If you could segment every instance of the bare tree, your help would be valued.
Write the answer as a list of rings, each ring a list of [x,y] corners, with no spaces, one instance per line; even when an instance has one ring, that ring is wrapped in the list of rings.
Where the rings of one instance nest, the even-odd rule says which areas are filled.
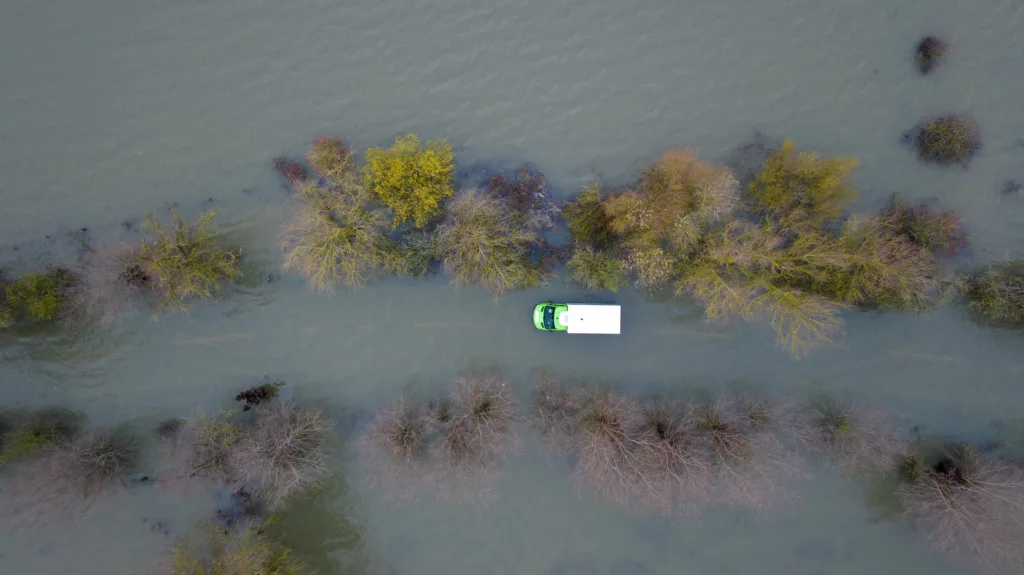
[[[895,468],[903,455],[907,452],[908,439],[899,435],[894,428],[891,418],[863,406],[850,403],[830,402],[808,406],[798,416],[794,430],[796,437],[812,452],[823,454],[830,458],[844,474],[886,472]]]
[[[372,469],[371,486],[384,488],[388,494],[404,499],[412,497],[422,486],[426,467],[426,454],[430,433],[427,422],[432,419],[444,419],[444,415],[439,413],[434,417],[428,417],[420,410],[413,408],[404,397],[398,397],[379,411],[359,442],[360,449],[369,461]]]
[[[1020,573],[1024,566],[1024,472],[1018,464],[981,455],[975,447],[957,444],[946,447],[943,457],[934,465],[910,476],[900,489],[899,494],[905,509],[904,516],[926,532],[929,546],[958,561],[973,562],[994,573]]]
[[[780,437],[780,430],[787,425],[787,411],[782,404],[766,400],[726,394],[696,409],[696,427],[702,431],[704,447],[711,462],[714,483],[721,499],[725,504],[763,509],[775,500],[790,495],[793,481],[802,475],[794,453],[788,450]]]
[[[504,380],[494,377],[459,378],[450,385],[450,407],[443,405],[433,411],[433,420],[440,435],[432,449],[432,471],[442,496],[490,495],[489,486],[507,460],[519,448],[519,438],[515,428],[518,405]]]
[[[137,448],[133,439],[114,436],[110,431],[93,431],[76,439],[66,439],[45,447],[38,457],[16,468],[10,482],[11,498],[13,509],[18,515],[30,516],[37,521],[46,518],[53,512],[78,513],[87,510],[97,499],[123,485],[122,476],[134,467],[137,457]]]
[[[228,453],[227,466],[233,477],[255,496],[261,498],[270,510],[278,509],[292,494],[318,484],[328,473],[326,448],[332,433],[332,424],[319,409],[297,406],[293,403],[281,401],[255,411],[250,427],[232,445]]]

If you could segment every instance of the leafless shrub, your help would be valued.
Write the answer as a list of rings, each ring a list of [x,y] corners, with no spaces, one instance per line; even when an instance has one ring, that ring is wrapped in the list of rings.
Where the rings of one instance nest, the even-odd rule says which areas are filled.
[[[470,493],[466,486],[476,485],[482,493],[501,469],[508,457],[516,451],[519,445],[519,438],[515,430],[517,403],[505,381],[496,377],[460,378],[453,382],[450,389],[450,409],[434,412],[440,436],[433,447],[433,471],[442,495]]]
[[[10,484],[12,507],[16,514],[28,516],[39,521],[57,511],[73,514],[84,512],[99,498],[123,484],[122,476],[134,467],[137,455],[136,445],[133,439],[117,437],[106,431],[95,431],[73,440],[63,440],[45,448],[39,457],[15,469]]]
[[[319,483],[328,472],[326,446],[332,433],[332,424],[319,409],[300,407],[290,402],[279,402],[256,411],[250,426],[229,448],[227,466],[235,480],[244,484],[248,491],[263,501],[270,510],[278,509],[290,495]]]
[[[165,464],[157,474],[157,483],[162,486],[177,490],[186,488],[191,479],[198,477],[226,484],[235,481],[235,476],[230,466],[230,454],[244,432],[243,428],[234,421],[231,414],[225,410],[211,416],[201,411],[197,415],[178,425],[177,432],[164,436]]]
[[[894,469],[907,449],[908,440],[895,432],[890,418],[865,407],[854,404],[831,402],[807,407],[799,416],[794,429],[797,439],[812,452],[824,454],[832,460],[843,473],[878,473]]]
[[[72,288],[71,295],[72,308],[78,313],[94,319],[102,323],[113,321],[121,314],[133,308],[138,302],[147,298],[155,305],[155,293],[152,288],[151,278],[129,245],[101,246],[89,251],[78,271],[80,279]]]
[[[582,398],[578,390],[568,389],[558,380],[548,376],[542,376],[538,381],[534,408],[533,421],[535,427],[540,435],[550,446],[562,449],[570,449],[571,445],[570,441],[576,421],[582,408]]]
[[[636,471],[638,480],[631,498],[640,508],[659,513],[696,513],[701,503],[705,503],[713,493],[711,467],[696,433],[694,410],[688,405],[682,406],[673,402],[651,401],[642,407],[644,419],[638,431],[637,454],[638,465]]]
[[[1024,472],[1018,464],[981,455],[976,448],[963,445],[950,445],[937,463],[902,485],[899,494],[905,509],[905,517],[927,532],[928,545],[955,560],[976,563],[992,573],[1020,573],[1024,566]]]
[[[780,438],[780,429],[786,425],[786,411],[782,405],[770,401],[726,394],[696,409],[696,427],[701,430],[705,449],[711,462],[713,481],[718,491],[718,497],[726,504],[763,510],[775,500],[790,495],[790,486],[801,474],[796,459]]]
[[[359,442],[360,449],[370,462],[373,470],[372,485],[385,487],[387,492],[400,498],[410,498],[422,484],[425,473],[425,458],[429,439],[428,418],[420,411],[411,407],[404,397],[399,397],[380,410]],[[434,420],[448,420],[441,408],[436,408]]]

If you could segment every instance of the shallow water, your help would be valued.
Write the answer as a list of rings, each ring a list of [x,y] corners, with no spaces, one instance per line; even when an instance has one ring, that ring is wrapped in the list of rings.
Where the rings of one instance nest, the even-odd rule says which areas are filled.
[[[142,430],[163,418],[213,408],[265,375],[287,380],[298,397],[326,405],[347,437],[358,430],[372,410],[399,392],[429,398],[465,370],[498,369],[526,399],[535,369],[643,392],[747,386],[787,395],[829,394],[876,403],[933,433],[977,440],[1022,438],[1021,335],[976,327],[957,310],[945,309],[923,317],[846,313],[847,336],[798,363],[776,348],[766,326],[708,327],[688,302],[649,302],[631,291],[608,298],[624,305],[624,335],[615,338],[563,337],[534,331],[528,313],[539,299],[593,298],[555,280],[549,288],[494,298],[480,289],[454,289],[444,277],[388,281],[326,297],[309,294],[299,278],[279,276],[277,237],[290,206],[269,159],[299,152],[318,133],[340,134],[360,151],[411,131],[452,142],[461,173],[534,161],[563,198],[597,176],[612,185],[627,182],[668,146],[695,145],[705,158],[721,161],[757,130],[827,153],[858,156],[859,208],[874,209],[894,191],[957,210],[972,234],[971,251],[961,264],[1023,255],[1024,199],[999,193],[1005,179],[1024,180],[1024,34],[1024,6],[1017,1],[827,2],[579,2],[431,0],[411,5],[390,0],[298,3],[105,0],[90,2],[8,0],[0,6],[1,142],[0,262],[15,272],[76,257],[76,243],[67,235],[82,228],[98,243],[131,238],[120,224],[173,202],[192,215],[213,201],[230,238],[244,246],[255,279],[226,293],[223,300],[153,322],[145,313],[110,326],[0,336],[0,384],[5,406],[65,405],[84,411],[95,425],[123,423]],[[826,476],[811,483],[799,502],[760,517],[720,509],[699,520],[638,517],[575,493],[562,469],[528,449],[508,466],[495,505],[485,509],[423,502],[398,508],[365,488],[361,463],[345,441],[338,451],[338,482],[290,510],[276,529],[324,572],[553,574],[966,572],[925,551],[915,534],[871,504],[864,487]],[[0,521],[0,573],[150,573],[170,541],[187,533],[220,503],[211,491],[183,495],[138,488],[92,511],[84,520],[32,528],[18,522]],[[970,111],[980,123],[985,146],[969,170],[923,167],[898,139],[925,114]],[[911,66],[912,45],[926,32],[946,36],[955,50],[947,65],[924,79]],[[168,525],[168,535],[150,529],[154,520]]]

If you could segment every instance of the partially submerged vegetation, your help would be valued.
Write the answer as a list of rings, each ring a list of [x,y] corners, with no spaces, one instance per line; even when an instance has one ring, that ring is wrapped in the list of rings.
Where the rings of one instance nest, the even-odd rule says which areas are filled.
[[[68,271],[51,265],[44,272],[28,273],[24,274],[16,280],[4,286],[3,300],[0,304],[0,327],[9,327],[16,324],[29,324],[51,322],[61,318],[69,312],[71,295],[77,280]]]
[[[951,115],[928,118],[916,128],[915,144],[920,160],[945,165],[957,164],[966,168],[981,147],[980,132],[977,122],[971,117],[966,115]]]
[[[203,530],[205,541],[196,541],[189,539],[179,543],[172,549],[170,558],[163,564],[160,571],[161,575],[300,575],[311,573],[303,562],[297,559],[289,549],[267,536],[266,529],[273,520],[258,520],[252,519],[226,529],[216,524],[209,524]]]
[[[1019,464],[983,454],[977,447],[961,444],[951,444],[943,447],[936,457],[913,456],[918,465],[909,468],[913,472],[903,474],[904,481],[898,493],[904,508],[904,517],[923,530],[931,547],[955,560],[975,563],[995,573],[1008,569],[1018,573],[1024,566],[1024,552],[1021,547],[1024,536],[1024,470]]]
[[[363,173],[367,188],[373,193],[392,211],[394,229],[408,221],[418,228],[426,226],[431,219],[441,214],[443,201],[453,194],[453,183],[454,161],[450,145],[444,140],[429,141],[425,147],[414,133],[397,139],[389,149],[372,148],[367,151]]]
[[[402,396],[381,409],[360,441],[361,449],[371,462],[373,485],[385,489],[389,495],[400,498],[413,497],[425,489],[436,491],[440,497],[466,499],[483,502],[490,498],[490,485],[503,468],[506,461],[519,447],[519,438],[515,428],[517,404],[504,380],[494,377],[458,378],[451,386],[448,397],[443,401],[415,408]]]
[[[688,295],[704,304],[708,320],[762,320],[772,324],[779,343],[797,357],[816,345],[829,342],[841,327],[840,311],[850,309],[928,310],[939,286],[934,253],[956,253],[966,241],[955,214],[932,212],[926,207],[897,202],[878,215],[851,216],[839,224],[845,204],[857,196],[850,177],[855,160],[798,152],[793,142],[785,141],[779,149],[767,155],[760,170],[748,184],[748,197],[740,197],[737,180],[727,168],[701,161],[689,150],[673,150],[656,160],[635,186],[603,196],[597,186],[588,187],[562,211],[576,243],[569,269],[571,278],[588,288],[615,291],[623,282],[623,269],[628,270],[639,288],[656,291],[673,287],[677,296]]]
[[[946,41],[938,37],[929,35],[921,39],[916,47],[914,59],[919,71],[922,75],[926,75],[930,73],[944,61],[949,53],[949,46]]]
[[[959,275],[954,282],[954,296],[963,300],[971,313],[983,321],[1019,327],[1024,319],[1024,260],[1008,260],[995,263],[985,268],[973,272]]]

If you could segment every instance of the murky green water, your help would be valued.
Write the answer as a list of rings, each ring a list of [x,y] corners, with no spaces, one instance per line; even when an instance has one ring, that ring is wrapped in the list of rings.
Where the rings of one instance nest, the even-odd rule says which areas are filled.
[[[682,387],[711,390],[742,384],[784,394],[828,393],[876,403],[933,432],[978,440],[998,436],[994,421],[1021,425],[1021,336],[975,327],[955,309],[920,317],[849,313],[845,338],[798,363],[776,348],[764,325],[712,330],[686,302],[653,303],[629,291],[613,298],[624,307],[623,336],[613,338],[559,337],[534,331],[527,314],[537,300],[589,297],[563,284],[494,300],[482,290],[451,288],[445,278],[385,282],[327,297],[310,295],[297,277],[279,277],[277,237],[290,205],[269,163],[273,156],[299,153],[317,133],[341,134],[358,149],[387,143],[406,131],[452,142],[461,171],[534,161],[563,198],[596,175],[613,184],[626,182],[666,147],[695,145],[707,159],[722,160],[757,129],[827,153],[856,155],[862,209],[875,208],[894,191],[960,211],[973,237],[970,258],[979,263],[1023,254],[1024,199],[999,193],[1005,179],[1024,179],[1024,5],[1012,0],[891,2],[881,0],[745,2],[498,2],[471,0],[305,2],[104,0],[91,2],[7,0],[0,8],[0,196],[0,261],[15,271],[74,258],[76,244],[67,234],[84,227],[97,242],[129,238],[121,223],[174,202],[191,215],[213,200],[232,239],[244,246],[256,279],[225,294],[224,301],[154,322],[142,315],[112,326],[20,337],[0,334],[0,388],[5,406],[67,405],[88,413],[93,423],[147,427],[162,418],[216,406],[265,375],[286,380],[301,399],[326,405],[346,437],[361,428],[369,412],[399,392],[430,397],[465,369],[500,369],[526,399],[534,369],[600,381],[639,392]],[[762,517],[714,509],[700,520],[637,517],[575,493],[562,470],[528,448],[506,470],[497,503],[483,510],[425,502],[396,508],[363,487],[364,470],[348,443],[342,443],[336,484],[298,503],[276,529],[324,572],[493,574],[816,573],[964,572],[927,552],[914,533],[871,504],[863,487],[826,476],[810,483],[799,503]],[[151,572],[169,542],[191,529],[219,504],[213,493],[179,495],[135,488],[75,523],[52,523],[38,530],[0,521],[0,574]],[[969,171],[923,167],[899,143],[900,134],[925,114],[968,111],[978,117],[985,146]],[[913,44],[924,32],[945,35],[955,50],[947,66],[922,79],[909,63]],[[169,535],[150,529],[155,520],[168,526]]]

